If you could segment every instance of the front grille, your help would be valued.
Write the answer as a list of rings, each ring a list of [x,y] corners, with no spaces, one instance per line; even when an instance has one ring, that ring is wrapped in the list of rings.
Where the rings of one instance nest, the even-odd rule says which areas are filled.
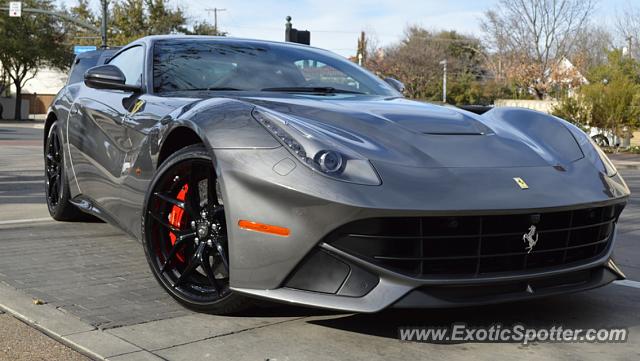
[[[615,223],[625,204],[546,213],[500,215],[374,218],[348,223],[333,232],[326,238],[327,242],[340,249],[373,262],[384,267],[415,277],[451,276],[474,277],[503,273],[523,272],[586,262],[603,256],[610,244]],[[538,240],[530,254],[525,247],[529,244],[522,239],[532,225],[536,225]]]

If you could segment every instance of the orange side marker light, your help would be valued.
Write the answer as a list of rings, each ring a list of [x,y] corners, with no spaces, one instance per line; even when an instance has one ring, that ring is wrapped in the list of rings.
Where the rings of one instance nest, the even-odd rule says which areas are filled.
[[[258,232],[286,237],[290,235],[290,231],[288,228],[271,225],[264,224],[245,220],[238,221],[238,226],[242,229],[254,231]]]

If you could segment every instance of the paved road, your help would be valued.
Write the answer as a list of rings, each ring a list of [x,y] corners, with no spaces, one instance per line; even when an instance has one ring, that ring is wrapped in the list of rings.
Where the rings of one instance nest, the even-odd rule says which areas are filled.
[[[386,359],[411,360],[429,358],[510,360],[516,355],[537,359],[640,359],[640,288],[612,285],[592,291],[535,301],[492,306],[429,310],[390,310],[371,315],[348,314],[281,306],[253,310],[243,317],[223,317],[193,313],[179,306],[163,292],[149,273],[140,244],[105,223],[57,223],[48,220],[42,193],[41,129],[19,128],[0,125],[0,284],[18,290],[29,299],[34,296],[48,303],[45,307],[80,321],[79,330],[67,332],[65,338],[89,348],[98,347],[96,354],[116,360],[163,358],[169,360],[224,359],[277,360]],[[402,343],[397,340],[397,327],[402,326],[447,326],[454,322],[481,325],[522,323],[534,327],[561,325],[580,328],[616,326],[629,328],[630,340],[624,344],[537,344],[526,346],[515,344],[473,344],[445,345]],[[615,255],[631,280],[640,280],[640,170],[624,169],[622,173],[635,193],[621,219]],[[27,313],[34,308],[18,304],[15,308]],[[106,348],[105,344],[112,344],[115,351]],[[5,300],[0,293],[0,305]]]

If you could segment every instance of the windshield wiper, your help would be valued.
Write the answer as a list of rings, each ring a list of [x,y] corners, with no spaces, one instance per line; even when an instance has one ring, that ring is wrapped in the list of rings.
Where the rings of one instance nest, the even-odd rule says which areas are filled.
[[[269,88],[264,88],[260,91],[284,92],[301,93],[318,93],[327,94],[338,93],[361,94],[365,94],[362,92],[354,91],[329,87],[273,87]]]
[[[242,91],[242,89],[235,88],[229,87],[213,87],[209,88],[196,88],[180,89],[183,91]]]

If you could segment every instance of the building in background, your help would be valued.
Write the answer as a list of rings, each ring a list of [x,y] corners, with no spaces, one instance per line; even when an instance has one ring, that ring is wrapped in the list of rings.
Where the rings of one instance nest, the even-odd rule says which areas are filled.
[[[29,101],[28,110],[30,115],[39,114],[46,114],[47,110],[58,91],[63,88],[67,80],[67,73],[56,69],[48,68],[41,68],[34,78],[27,81],[22,90],[23,100]],[[12,85],[11,90],[12,94],[15,94],[15,89]]]

